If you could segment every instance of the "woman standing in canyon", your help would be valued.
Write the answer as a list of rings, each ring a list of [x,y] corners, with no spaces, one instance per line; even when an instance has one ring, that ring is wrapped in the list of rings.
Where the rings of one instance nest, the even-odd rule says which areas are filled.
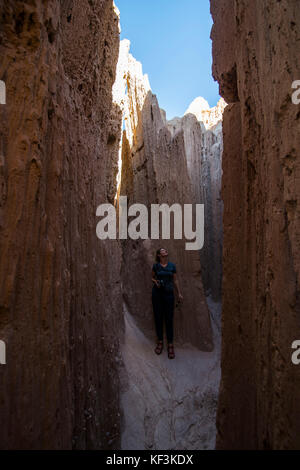
[[[179,301],[183,301],[183,297],[180,291],[176,271],[176,265],[168,261],[168,250],[161,248],[156,251],[156,262],[153,266],[152,271],[152,280],[154,284],[152,291],[152,300],[157,337],[158,339],[155,353],[159,355],[162,353],[163,347],[163,325],[165,319],[166,329],[166,333],[168,344],[168,356],[170,360],[175,358],[173,339],[174,334],[173,329],[174,305],[175,300],[174,293],[174,283],[178,294]]]

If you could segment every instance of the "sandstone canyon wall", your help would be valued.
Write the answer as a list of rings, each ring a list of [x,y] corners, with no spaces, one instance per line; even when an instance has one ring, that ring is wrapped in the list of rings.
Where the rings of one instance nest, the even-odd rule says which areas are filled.
[[[210,166],[207,162],[215,151],[214,157],[221,168],[221,133],[206,130],[204,124],[199,122],[195,114],[190,113],[182,118],[168,122],[164,111],[160,109],[156,96],[152,94],[147,75],[143,75],[141,64],[136,61],[129,52],[129,41],[122,41],[119,61],[117,82],[121,88],[123,80],[123,94],[119,93],[119,105],[123,109],[125,124],[122,152],[122,171],[120,195],[127,196],[129,206],[135,203],[144,204],[150,209],[151,204],[190,204],[211,202],[212,184],[204,170],[205,165]],[[199,251],[185,251],[185,240],[160,240],[127,240],[123,242],[122,282],[125,302],[129,310],[134,316],[139,326],[148,337],[155,338],[154,331],[151,297],[151,267],[155,261],[154,257],[156,249],[161,246],[166,246],[170,253],[170,259],[176,263],[184,297],[184,302],[175,312],[175,340],[177,344],[191,344],[203,350],[211,350],[213,346],[210,320],[202,280],[203,274],[200,261]],[[206,201],[201,185],[205,180],[208,188]],[[218,236],[221,232],[222,222],[218,218]],[[218,216],[222,211],[221,204],[217,204]],[[221,185],[221,172],[219,178],[215,188]],[[212,149],[215,143],[219,151]],[[207,147],[207,154],[203,151]]]
[[[300,39],[300,13],[299,2],[295,0],[210,0],[214,24],[212,32],[213,48],[213,75],[219,82],[221,94],[229,105],[224,114],[224,139],[222,196],[224,203],[223,289],[222,376],[218,416],[218,449],[300,449],[300,368],[291,363],[292,341],[300,339],[300,245],[300,167],[299,160],[300,134],[299,107],[291,102],[292,82],[300,78],[300,64],[297,45]]]
[[[222,166],[223,141],[222,134],[222,118],[226,103],[222,98],[216,107],[210,109],[209,104],[203,98],[198,97],[190,105],[183,118],[176,118],[166,123],[173,136],[177,133],[182,131],[184,136],[185,151],[189,178],[192,191],[197,204],[205,204],[205,242],[200,254],[202,280],[206,295],[211,294],[212,298],[218,302],[221,298],[222,264],[222,251],[223,237],[222,230],[223,202],[221,198]]]
[[[111,0],[37,1],[1,1],[0,79],[6,83],[7,105],[1,105],[1,157],[0,242],[1,246],[0,291],[0,338],[7,344],[7,365],[1,366],[0,404],[0,447],[26,449],[119,448],[119,430],[120,424],[117,365],[119,358],[119,337],[122,332],[120,270],[120,250],[117,242],[101,242],[96,237],[96,209],[99,204],[113,201],[115,195],[121,111],[112,102],[112,87],[114,82],[119,46],[118,16]]]
[[[128,59],[127,89],[128,103],[128,112],[125,116],[126,130],[123,137],[121,195],[127,195],[129,205],[136,203],[145,204],[149,212],[152,204],[194,203],[190,187],[184,150],[184,141],[182,132],[173,139],[167,128],[165,117],[159,107],[157,99],[152,93],[147,78],[143,76],[140,64],[129,54]],[[194,251],[185,251],[185,240],[151,240],[128,240],[123,243],[123,253],[122,276],[124,298],[129,310],[138,321],[138,326],[147,334],[155,340],[151,296],[151,269],[155,259],[155,250],[163,244],[170,252],[170,257],[177,266],[179,279],[185,299],[184,305],[176,310],[175,332],[175,340],[177,344],[189,343],[204,350],[213,350],[212,335],[210,319],[202,285],[199,253]],[[193,296],[188,296],[187,292],[193,292]]]

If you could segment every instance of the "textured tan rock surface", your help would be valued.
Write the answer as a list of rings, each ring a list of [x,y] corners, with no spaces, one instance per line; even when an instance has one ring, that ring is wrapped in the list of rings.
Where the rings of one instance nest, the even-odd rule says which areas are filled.
[[[299,217],[300,177],[299,151],[300,137],[299,107],[291,103],[291,83],[300,77],[300,66],[297,44],[300,39],[300,10],[298,1],[259,0],[251,2],[244,0],[212,0],[211,5],[214,22],[212,33],[214,62],[213,67],[214,76],[219,81],[221,94],[229,104],[224,114],[223,195],[224,204],[223,313],[222,379],[218,415],[218,448],[300,449],[300,368],[291,363],[291,343],[300,337],[300,255],[299,251],[300,229]]]
[[[120,254],[117,242],[101,242],[96,237],[96,209],[99,204],[113,200],[116,190],[117,154],[120,116],[117,109],[112,109],[112,89],[117,61],[119,40],[118,19],[111,0],[76,0],[72,2],[48,1],[34,1],[28,2],[1,1],[0,79],[5,80],[7,91],[7,105],[1,105],[1,126],[2,136],[0,236],[1,251],[0,288],[0,338],[7,343],[7,366],[1,366],[0,409],[0,447],[25,449],[40,448],[119,448],[119,407],[117,366],[119,346],[118,335],[122,330],[120,279]]]
[[[197,97],[190,105],[185,113],[185,115],[189,114],[193,114],[198,118],[196,119],[204,124],[206,129],[210,129],[216,125],[220,121],[222,121],[224,110],[226,106],[226,103],[223,98],[220,99],[216,107],[210,108],[208,103],[205,99],[201,97]]]
[[[156,96],[152,94],[147,76],[143,75],[141,65],[128,52],[128,43],[123,43],[124,53],[128,57],[124,75],[127,86],[127,99],[124,106],[126,131],[123,136],[122,177],[120,194],[128,197],[128,205],[135,203],[145,204],[150,211],[151,204],[188,204],[195,203],[188,174],[183,132],[180,132],[173,138],[166,125],[165,114],[159,107]],[[200,260],[198,251],[185,251],[185,240],[128,240],[123,243],[122,281],[125,301],[129,311],[137,321],[137,325],[150,338],[155,339],[151,294],[152,285],[151,276],[151,269],[155,259],[155,252],[158,247],[166,246],[170,253],[170,260],[177,264],[178,274],[184,297],[184,303],[175,313],[175,340],[177,344],[189,343],[208,352],[213,348],[210,318],[202,284]]]
[[[202,279],[206,294],[211,294],[214,300],[220,300],[221,296],[222,264],[222,226],[223,204],[221,197],[222,167],[223,138],[222,133],[222,118],[226,103],[221,99],[216,107],[210,108],[208,104],[202,97],[198,97],[190,105],[183,118],[176,118],[166,123],[173,137],[179,132],[183,132],[188,172],[192,192],[197,204],[205,204],[205,241],[204,246],[200,253]]]

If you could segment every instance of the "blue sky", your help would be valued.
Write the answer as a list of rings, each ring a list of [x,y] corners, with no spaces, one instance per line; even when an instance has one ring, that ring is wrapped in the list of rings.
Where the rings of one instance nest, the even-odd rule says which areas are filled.
[[[212,21],[209,9],[209,0],[114,0],[121,13],[121,39],[128,38],[131,42],[131,52],[137,60],[141,61],[143,65],[143,71],[149,75],[149,79],[152,90],[157,96],[161,107],[166,110],[168,119],[177,116],[182,116],[195,97],[202,96],[209,102],[210,106],[215,106],[219,100],[218,85],[213,79],[211,73],[212,62],[210,33]]]

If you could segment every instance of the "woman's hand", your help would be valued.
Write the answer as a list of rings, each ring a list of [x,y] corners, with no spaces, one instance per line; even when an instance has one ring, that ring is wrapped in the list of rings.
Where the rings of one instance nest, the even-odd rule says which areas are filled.
[[[155,283],[156,287],[158,287],[157,282],[159,282],[155,279],[155,275],[156,276],[154,271],[152,269],[152,282]]]
[[[183,301],[183,297],[180,291],[179,284],[178,280],[177,275],[175,272],[173,276],[174,282],[178,296],[178,298],[179,302]]]
[[[160,288],[161,287],[159,282],[156,278],[155,280],[155,274],[153,270],[152,273],[152,281],[155,283],[156,287]]]

